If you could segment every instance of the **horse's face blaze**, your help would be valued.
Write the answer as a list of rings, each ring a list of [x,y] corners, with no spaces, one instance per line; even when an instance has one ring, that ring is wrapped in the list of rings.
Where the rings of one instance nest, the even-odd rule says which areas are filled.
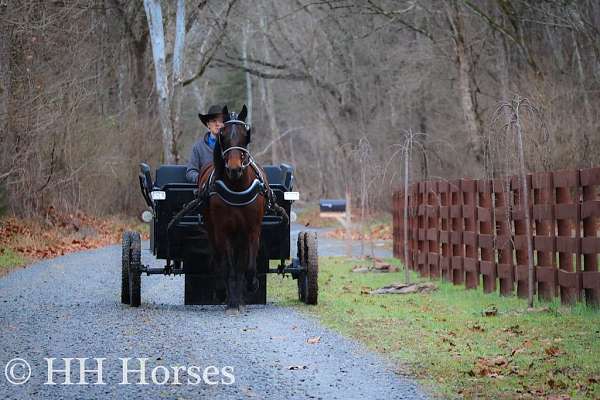
[[[243,130],[243,128],[238,125],[226,125],[223,129],[220,135],[222,150],[225,151],[232,147],[241,147],[246,148],[247,144],[247,139],[246,134]],[[242,151],[235,149],[228,152],[227,153],[224,160],[226,173],[229,179],[233,180],[237,180],[241,178],[243,174],[243,169],[244,159],[246,156]]]

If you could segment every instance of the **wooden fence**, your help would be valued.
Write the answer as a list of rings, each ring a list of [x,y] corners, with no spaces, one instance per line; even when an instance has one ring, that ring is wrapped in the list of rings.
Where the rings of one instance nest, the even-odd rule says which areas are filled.
[[[515,290],[518,296],[527,297],[528,262],[525,211],[522,205],[522,188],[518,176],[504,179],[490,180],[463,179],[451,181],[428,181],[415,183],[410,186],[408,196],[408,260],[404,260],[404,194],[401,190],[393,194],[394,256],[403,260],[409,267],[424,276],[439,278],[474,289],[481,285],[485,293],[499,292],[503,295],[513,295]],[[571,303],[584,299],[589,304],[600,305],[600,275],[599,268],[600,240],[600,168],[530,174],[527,179],[530,218],[535,270],[535,286],[538,297],[545,301],[559,295],[562,303]]]

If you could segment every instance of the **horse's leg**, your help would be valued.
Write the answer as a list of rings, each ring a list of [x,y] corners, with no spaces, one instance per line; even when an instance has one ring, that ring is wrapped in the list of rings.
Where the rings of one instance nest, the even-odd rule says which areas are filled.
[[[249,243],[248,255],[247,270],[245,271],[246,285],[246,289],[248,293],[253,294],[258,290],[259,286],[259,282],[256,276],[257,272],[257,259],[259,247],[258,241],[251,240]]]
[[[226,274],[227,296],[227,314],[235,314],[239,313],[240,297],[240,290],[238,280],[237,264],[235,258],[232,244],[228,243],[227,247],[226,264]]]
[[[236,285],[238,292],[240,302],[239,307],[241,312],[245,312],[245,289],[246,275],[245,275],[248,265],[248,257],[249,253],[247,247],[248,247],[247,240],[241,240],[237,245],[239,250],[236,256]]]

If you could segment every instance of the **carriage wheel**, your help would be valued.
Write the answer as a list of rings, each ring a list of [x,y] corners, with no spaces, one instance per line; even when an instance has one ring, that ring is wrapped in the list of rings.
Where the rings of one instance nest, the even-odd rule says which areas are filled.
[[[304,302],[307,304],[316,305],[318,297],[318,255],[317,236],[316,232],[308,232],[305,236],[305,254],[306,262],[305,297]]]
[[[141,261],[141,243],[140,234],[137,232],[131,232],[131,237],[129,265],[128,271],[129,273],[129,287],[130,305],[133,307],[138,307],[141,302],[141,273],[138,268]]]
[[[131,236],[131,232],[127,231],[122,234],[122,271],[121,278],[122,282],[121,287],[121,304],[130,304],[129,281],[129,268],[130,258]]]
[[[305,232],[301,231],[303,232],[299,232],[297,242],[297,257],[299,261],[300,266],[305,267],[306,260],[305,259]],[[305,286],[306,274],[304,271],[299,274],[297,279],[298,291],[298,298],[301,302],[305,302]]]

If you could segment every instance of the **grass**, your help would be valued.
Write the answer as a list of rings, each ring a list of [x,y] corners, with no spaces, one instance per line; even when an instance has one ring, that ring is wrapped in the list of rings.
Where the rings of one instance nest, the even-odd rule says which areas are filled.
[[[315,315],[327,326],[359,341],[397,362],[399,373],[417,377],[433,394],[446,398],[545,398],[551,395],[575,398],[600,398],[600,313],[580,305],[570,308],[561,307],[558,302],[539,304],[533,312],[526,309],[526,301],[515,297],[502,297],[438,281],[439,290],[429,294],[393,295],[369,295],[363,293],[390,283],[403,281],[403,272],[357,274],[349,271],[358,262],[343,258],[323,257],[320,261],[319,292],[319,305],[312,307],[299,304],[296,295],[296,281],[275,276],[270,277],[269,296],[271,300]],[[497,315],[485,317],[483,311],[497,309]],[[413,282],[420,279],[413,273]]]
[[[23,266],[27,264],[28,259],[17,253],[11,249],[4,247],[0,247],[0,276],[4,275],[13,269],[17,267]]]

